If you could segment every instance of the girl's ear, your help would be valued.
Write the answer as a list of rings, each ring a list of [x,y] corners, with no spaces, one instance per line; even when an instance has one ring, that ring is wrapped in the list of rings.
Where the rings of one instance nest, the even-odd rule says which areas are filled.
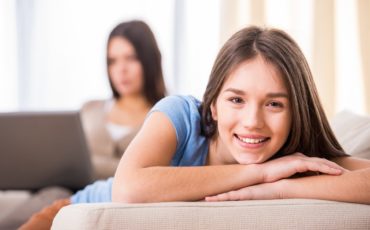
[[[217,121],[217,111],[215,103],[217,102],[214,102],[216,101],[212,102],[210,107],[212,118],[214,121]]]

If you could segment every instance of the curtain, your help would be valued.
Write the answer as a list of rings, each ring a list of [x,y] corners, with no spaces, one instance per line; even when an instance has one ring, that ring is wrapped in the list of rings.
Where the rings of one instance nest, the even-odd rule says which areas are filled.
[[[366,112],[370,115],[370,64],[369,66],[370,60],[370,5],[370,1],[366,0],[358,0],[358,16],[360,39],[360,47],[361,53],[362,67],[364,86],[365,96]]]

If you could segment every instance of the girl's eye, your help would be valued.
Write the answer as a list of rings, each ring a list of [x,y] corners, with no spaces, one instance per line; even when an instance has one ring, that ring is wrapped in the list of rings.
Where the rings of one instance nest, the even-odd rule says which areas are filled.
[[[271,102],[267,105],[272,107],[276,108],[274,107],[278,108],[282,108],[283,106],[283,104],[282,103],[273,101],[274,102]]]
[[[233,97],[235,98],[231,98],[230,101],[233,103],[238,104],[243,103],[243,100],[242,99],[238,97]]]

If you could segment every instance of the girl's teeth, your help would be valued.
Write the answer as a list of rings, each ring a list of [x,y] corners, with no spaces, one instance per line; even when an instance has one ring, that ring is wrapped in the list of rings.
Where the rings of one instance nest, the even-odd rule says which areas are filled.
[[[250,144],[257,144],[262,142],[266,139],[258,139],[244,138],[238,137],[242,142]]]

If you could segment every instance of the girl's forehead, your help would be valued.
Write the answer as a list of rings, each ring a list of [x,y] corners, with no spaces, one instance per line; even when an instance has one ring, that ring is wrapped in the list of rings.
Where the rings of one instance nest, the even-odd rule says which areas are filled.
[[[223,85],[221,88],[221,90],[232,85],[235,87],[245,87],[251,89],[267,90],[280,91],[288,91],[286,86],[282,75],[279,70],[275,65],[258,55],[254,58],[245,60],[236,65],[230,73],[225,77]]]

